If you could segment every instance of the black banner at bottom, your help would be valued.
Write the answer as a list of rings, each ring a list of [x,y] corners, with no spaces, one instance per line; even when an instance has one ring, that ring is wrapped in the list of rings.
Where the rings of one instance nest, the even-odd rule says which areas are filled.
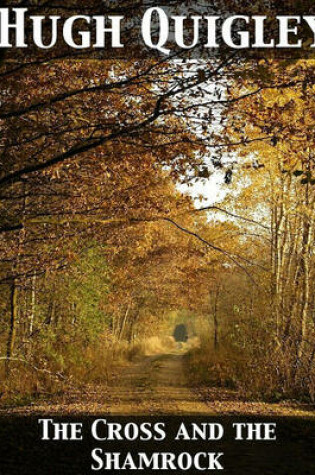
[[[0,442],[2,454],[0,461],[0,475],[62,475],[115,474],[142,473],[146,475],[159,473],[166,474],[178,474],[182,473],[195,474],[210,473],[278,475],[302,474],[306,475],[315,473],[315,420],[303,418],[255,417],[226,416],[222,417],[195,417],[179,416],[173,417],[157,416],[130,417],[97,415],[92,417],[8,416],[0,416]]]

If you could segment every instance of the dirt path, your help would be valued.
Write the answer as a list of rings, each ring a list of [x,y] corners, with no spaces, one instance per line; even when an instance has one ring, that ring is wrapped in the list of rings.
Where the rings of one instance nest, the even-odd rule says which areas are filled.
[[[162,415],[253,415],[298,416],[315,417],[314,411],[308,406],[289,404],[269,404],[258,402],[244,402],[235,391],[218,388],[191,388],[188,381],[186,355],[179,353],[145,356],[133,362],[121,364],[110,379],[109,383],[105,385],[92,386],[81,391],[74,390],[58,399],[4,410],[0,410],[0,414],[38,413],[57,414],[94,414],[98,413],[116,415]]]
[[[201,399],[188,385],[185,367],[185,355],[175,354],[168,355],[146,356],[139,362],[133,365],[128,369],[124,369],[123,373],[116,379],[116,384],[111,386],[111,402],[109,409],[111,413],[128,413],[181,414],[191,412],[206,412],[206,404]]]
[[[110,414],[170,414],[183,415],[238,414],[258,415],[315,416],[310,407],[291,404],[270,404],[259,402],[243,402],[235,391],[221,388],[191,388],[188,379],[186,354],[164,354],[154,356],[146,356],[138,362],[123,370],[110,387],[109,403],[107,409]]]

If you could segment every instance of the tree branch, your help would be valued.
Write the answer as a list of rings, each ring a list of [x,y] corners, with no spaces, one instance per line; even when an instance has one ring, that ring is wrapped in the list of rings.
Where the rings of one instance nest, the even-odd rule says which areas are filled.
[[[221,212],[227,214],[227,215],[237,219],[240,219],[249,223],[252,224],[259,226],[266,230],[270,231],[270,228],[255,220],[238,215],[228,211],[228,210],[215,206],[207,206],[205,207],[196,209],[194,212],[207,211],[212,210]]]
[[[243,271],[244,271],[251,281],[257,286],[258,286],[257,282],[255,280],[245,267],[236,260],[233,255],[221,248],[211,243],[196,233],[187,229],[180,225],[170,218],[161,218],[165,221],[170,223],[183,232],[194,237],[204,244],[208,247],[224,255],[230,259],[233,263]]]

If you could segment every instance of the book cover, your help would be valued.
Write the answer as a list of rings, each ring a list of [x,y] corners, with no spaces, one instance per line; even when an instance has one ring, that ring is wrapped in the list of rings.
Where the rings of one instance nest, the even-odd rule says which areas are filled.
[[[305,475],[315,474],[315,291],[314,283],[315,187],[315,14],[313,1],[245,0],[182,1],[126,0],[15,0],[7,0],[0,5],[0,424],[0,475],[86,475],[95,473],[192,474],[203,473]]]

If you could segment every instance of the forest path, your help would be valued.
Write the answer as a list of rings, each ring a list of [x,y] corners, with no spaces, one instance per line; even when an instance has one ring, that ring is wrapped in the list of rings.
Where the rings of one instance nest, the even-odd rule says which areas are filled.
[[[164,354],[145,356],[125,367],[118,372],[109,385],[107,411],[111,414],[146,414],[157,415],[164,414],[169,415],[173,414],[180,415],[238,415],[242,414],[253,415],[259,415],[314,416],[314,412],[299,405],[279,404],[271,404],[260,402],[250,402],[242,400],[236,391],[228,389],[212,387],[208,388],[203,387],[199,388],[191,387],[189,381],[187,363],[187,354],[179,353]]]
[[[123,369],[122,371],[109,386],[110,398],[110,403],[108,408],[111,413],[129,413],[168,414],[181,414],[199,412],[207,412],[207,404],[190,388],[187,380],[185,355],[181,354],[162,354],[143,357],[137,362]]]
[[[16,407],[0,409],[0,414],[50,414],[65,415],[69,414],[152,415],[230,415],[299,416],[315,418],[314,410],[307,405],[283,403],[279,404],[274,404],[259,402],[244,401],[236,391],[215,387],[192,387],[189,382],[187,355],[179,350],[173,353],[142,356],[131,362],[119,362],[106,383],[93,384],[80,390],[75,388],[58,397],[53,396],[50,400],[37,401],[27,406],[23,405]]]

